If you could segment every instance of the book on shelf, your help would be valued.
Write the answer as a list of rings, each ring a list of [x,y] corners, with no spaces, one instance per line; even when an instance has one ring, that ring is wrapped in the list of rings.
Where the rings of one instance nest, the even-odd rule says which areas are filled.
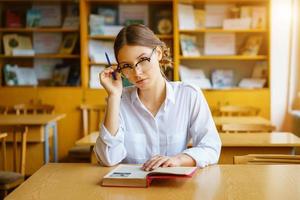
[[[151,171],[145,171],[141,169],[142,165],[128,165],[120,164],[115,168],[103,177],[102,182],[102,186],[106,186],[129,187],[146,187],[150,186],[152,180],[154,179],[158,180],[163,179],[172,179],[187,178],[191,178],[196,171],[198,167],[166,167],[164,168],[160,167]]]
[[[96,35],[100,35],[104,34],[103,29],[105,18],[104,16],[94,14],[90,14],[89,17],[89,24],[90,34],[91,36]]]
[[[51,80],[53,76],[53,73],[54,69],[57,64],[61,64],[64,62],[60,59],[45,59],[35,58],[33,63],[35,72],[38,80],[42,82],[46,82],[47,80]]]
[[[259,62],[255,62],[257,63],[255,64],[252,72],[252,76],[250,77],[255,78],[263,78],[267,79],[268,77],[268,67],[267,62],[263,61]]]
[[[15,56],[33,56],[35,55],[35,51],[32,49],[16,49],[16,48],[12,50],[12,55]]]
[[[105,41],[93,40],[89,40],[89,57],[92,62],[103,63],[107,63],[106,57],[105,56],[105,52],[110,56],[111,62],[112,63],[117,63],[115,58],[114,55],[113,42],[111,41]]]
[[[226,30],[241,30],[250,29],[251,25],[251,18],[238,18],[236,19],[225,19],[223,22],[223,29]]]
[[[23,26],[22,22],[23,16],[22,17],[23,13],[18,9],[7,9],[5,12],[5,26],[8,28],[19,28]]]
[[[20,67],[17,65],[13,65],[6,64],[3,69],[4,79],[6,85],[9,86],[19,85],[23,86],[30,85],[34,86],[38,84],[37,79],[35,72],[33,68],[24,67]]]
[[[63,14],[67,14],[64,16],[71,17],[78,17],[79,15],[79,8],[78,4],[69,4],[71,5],[66,5],[66,7],[64,7],[64,11],[67,11]]]
[[[36,9],[29,9],[28,11],[27,9],[26,16],[26,27],[38,27],[40,26],[41,16],[40,10]]]
[[[196,26],[194,12],[194,6],[189,4],[179,4],[178,7],[178,15],[179,30],[195,30]]]
[[[195,8],[194,11],[195,22],[195,26],[197,29],[201,29],[205,28],[205,11],[206,10],[202,9]]]
[[[57,64],[54,69],[53,74],[52,81],[52,85],[57,86],[63,86],[67,85],[68,78],[70,70],[70,65],[64,63],[62,64]]]
[[[78,34],[76,33],[70,33],[65,35],[62,43],[61,44],[59,52],[62,54],[72,54],[73,51],[75,46],[78,39]]]
[[[137,23],[143,24],[147,26],[149,25],[149,20],[148,22],[149,16],[149,9],[148,5],[140,4],[131,5],[129,4],[120,4],[119,7],[119,24],[122,25],[139,24]]]
[[[32,45],[31,38],[28,36],[23,36],[16,34],[7,34],[3,36],[3,40],[4,50],[5,55],[13,55],[13,51],[17,49],[28,50],[32,50]]]
[[[201,69],[195,68],[191,68],[181,65],[180,64],[179,72],[181,81],[188,84],[193,85],[198,88],[204,89],[208,89],[212,87],[209,79],[207,78],[206,77],[203,70]]]
[[[197,37],[192,35],[187,35],[181,34],[180,37],[180,41],[181,51],[183,56],[201,56],[199,48],[197,44]]]
[[[265,6],[253,6],[252,9],[252,28],[255,29],[264,29],[266,28],[266,24],[267,10]]]
[[[32,7],[32,9],[39,10],[40,14],[41,14],[40,25],[42,27],[57,27],[61,26],[61,19],[62,15],[61,10],[61,5],[52,4],[46,5],[48,4],[39,5],[41,4],[34,4]]]
[[[100,82],[99,75],[105,68],[104,64],[103,66],[99,65],[98,66],[94,65],[96,66],[90,66],[90,74],[89,87],[95,89],[99,89],[103,88],[103,87]]]
[[[151,26],[150,26],[154,33],[159,34],[171,34],[173,29],[172,18],[172,11],[170,7],[168,6],[164,6],[160,5],[158,6],[152,6],[150,7],[151,11]]]
[[[262,38],[263,39],[261,35],[249,35],[246,40],[242,46],[241,46],[239,54],[247,56],[253,56],[258,55],[262,42]]]
[[[71,28],[78,29],[79,27],[79,17],[77,16],[66,16],[63,23],[63,28]]]
[[[78,64],[70,64],[70,69],[67,81],[67,85],[72,86],[79,86],[80,84],[80,75],[81,77],[80,70],[80,65]]]
[[[244,78],[239,82],[238,86],[242,88],[263,88],[266,83],[266,79],[258,78]]]
[[[97,10],[98,15],[103,16],[104,18],[104,24],[107,25],[118,25],[118,7],[116,6],[101,6],[103,7],[99,7]]]
[[[233,70],[217,69],[212,71],[212,80],[213,88],[230,88],[234,86],[233,82],[234,80],[234,75]]]
[[[233,33],[205,33],[204,40],[204,54],[207,55],[236,55],[236,41],[235,34]]]
[[[205,4],[205,15],[206,13],[205,20],[205,26],[208,28],[221,28],[223,24],[223,21],[227,18],[229,18],[230,12],[230,8],[235,6],[231,5],[233,4]]]
[[[40,33],[36,32],[34,33],[33,34],[33,46],[36,53],[37,54],[54,54],[59,52],[60,46],[62,42],[62,33]]]

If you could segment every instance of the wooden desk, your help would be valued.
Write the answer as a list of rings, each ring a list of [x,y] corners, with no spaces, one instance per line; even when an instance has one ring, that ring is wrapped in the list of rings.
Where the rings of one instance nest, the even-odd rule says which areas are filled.
[[[239,155],[254,154],[259,154],[263,153],[270,154],[295,154],[295,147],[300,147],[300,138],[292,133],[284,132],[274,132],[270,133],[219,133],[222,143],[222,148],[219,163],[224,164],[233,164],[233,156]]]
[[[216,116],[214,117],[213,117],[216,127],[217,127],[219,131],[221,127],[224,124],[258,124],[267,125],[271,125],[271,124],[270,120],[264,118],[259,116],[224,116],[220,117]]]
[[[274,132],[270,133],[219,133],[222,143],[222,148],[219,163],[222,164],[233,164],[233,156],[238,155],[244,155],[252,153],[265,153],[288,154],[294,154],[295,147],[300,147],[300,138],[292,133],[286,132]],[[86,146],[94,146],[97,138],[100,132],[93,132],[93,133],[77,141],[75,145]],[[97,163],[93,152],[91,152],[91,159],[92,163]]]
[[[41,127],[44,131],[43,137],[44,147],[44,163],[48,163],[49,161],[49,154],[50,156],[49,147],[49,132],[51,128],[53,131],[53,152],[54,162],[58,162],[58,158],[57,139],[57,121],[65,117],[65,114],[40,114],[38,115],[0,115],[0,129],[1,131],[1,126],[16,126],[20,125],[29,126],[37,126]],[[30,136],[30,131],[29,134]]]
[[[179,180],[164,180],[154,181],[149,188],[136,188],[104,187],[100,186],[102,177],[112,169],[90,164],[77,164],[51,163],[44,166],[9,195],[5,200],[41,199],[45,200],[60,199],[70,199],[74,200],[79,199],[92,200],[96,199],[109,200],[120,199],[125,200],[137,199],[142,200],[151,199],[163,199],[167,200],[182,199],[196,200],[201,199],[205,200],[218,199],[218,200],[227,199],[259,200],[300,199],[300,192],[299,188],[300,176],[300,165],[214,165],[197,171],[191,179]]]

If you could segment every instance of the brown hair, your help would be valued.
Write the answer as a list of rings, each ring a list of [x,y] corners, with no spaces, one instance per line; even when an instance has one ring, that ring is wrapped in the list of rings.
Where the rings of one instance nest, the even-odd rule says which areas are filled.
[[[160,66],[162,70],[166,70],[168,66],[169,67],[172,67],[172,61],[170,55],[170,50],[166,45],[166,44],[159,39],[147,26],[140,24],[134,24],[125,27],[119,32],[115,40],[114,45],[114,51],[116,59],[120,49],[125,45],[135,45],[148,47],[153,48],[157,46],[161,48],[163,53],[162,58],[159,62],[160,62]]]

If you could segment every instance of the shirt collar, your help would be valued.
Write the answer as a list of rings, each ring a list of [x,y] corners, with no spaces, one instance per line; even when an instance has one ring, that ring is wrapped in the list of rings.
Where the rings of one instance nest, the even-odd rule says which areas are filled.
[[[173,102],[171,103],[175,104],[175,97],[174,90],[170,83],[167,80],[166,82],[166,94],[165,109],[166,107],[166,103],[167,105],[168,101]],[[134,103],[136,101],[140,101],[138,95],[138,91],[136,87],[135,86],[131,93],[131,102]]]

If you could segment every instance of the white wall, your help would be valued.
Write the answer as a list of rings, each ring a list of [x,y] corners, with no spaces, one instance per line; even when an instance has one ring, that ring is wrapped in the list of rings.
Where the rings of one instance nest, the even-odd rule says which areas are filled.
[[[270,60],[271,66],[271,119],[272,123],[276,126],[279,131],[283,129],[286,116],[287,112],[288,98],[289,68],[290,40],[290,26],[291,10],[292,0],[271,0],[271,62]]]

